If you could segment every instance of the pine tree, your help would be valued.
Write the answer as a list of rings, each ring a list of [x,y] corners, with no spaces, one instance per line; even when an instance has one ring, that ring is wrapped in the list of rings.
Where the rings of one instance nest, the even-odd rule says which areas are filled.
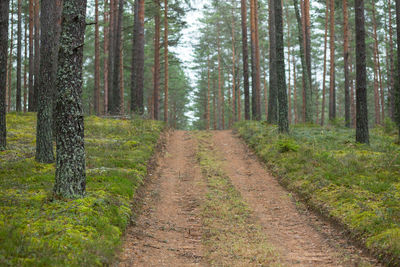
[[[356,36],[356,104],[356,141],[360,143],[369,143],[368,113],[367,102],[366,59],[365,31],[364,0],[355,0],[355,14]],[[395,1],[400,2],[400,0]]]
[[[269,89],[268,112],[268,116],[267,120],[269,124],[274,124],[278,122],[278,107],[277,88],[276,65],[275,67],[276,61],[276,46],[275,21],[275,17],[274,0],[269,0],[269,51],[270,49],[269,58]]]
[[[274,0],[275,22],[276,44],[276,61],[277,83],[278,98],[279,112],[278,121],[279,131],[282,133],[289,133],[288,112],[287,93],[285,71],[285,64],[284,60],[285,58],[284,53],[283,30],[283,21],[281,0]]]
[[[247,17],[247,3],[246,5],[247,0],[241,0],[241,16],[242,38],[242,45],[243,67],[243,83],[245,100],[245,118],[246,120],[250,120],[250,105],[249,84],[249,79],[248,58],[248,50]]]
[[[41,34],[40,61],[39,76],[37,77],[38,89],[38,105],[37,126],[36,149],[36,160],[42,163],[51,163],[54,161],[53,144],[53,120],[53,100],[55,92],[55,87],[57,67],[58,51],[60,28],[59,24],[61,13],[61,0],[42,0],[41,3],[41,20],[40,18],[42,32]]]
[[[18,20],[17,47],[17,76],[16,101],[16,111],[19,112],[22,110],[21,105],[21,91],[22,71],[22,34],[23,36],[22,29],[22,0],[18,0],[18,5],[17,10],[18,16]]]
[[[9,0],[0,1],[0,151],[5,150],[6,148],[6,89],[7,91],[6,84],[7,63],[8,41],[8,31],[9,9]]]
[[[56,127],[56,144],[57,149],[56,176],[54,188],[54,194],[59,197],[70,198],[83,197],[85,194],[86,183],[85,160],[84,135],[84,121],[82,105],[82,70],[84,38],[86,23],[85,19],[86,11],[86,0],[64,0],[62,15],[62,30],[60,38],[60,45],[57,76]]]
[[[345,81],[344,85],[345,97],[345,125],[346,127],[350,127],[350,83],[349,78],[350,80],[349,73],[349,44],[348,15],[347,0],[343,0],[343,8],[344,30],[344,67]]]

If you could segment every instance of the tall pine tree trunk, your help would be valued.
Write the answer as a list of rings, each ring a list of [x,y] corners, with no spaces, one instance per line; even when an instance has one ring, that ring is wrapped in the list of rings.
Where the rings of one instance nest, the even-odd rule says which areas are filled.
[[[94,110],[96,115],[100,115],[100,53],[99,32],[99,15],[98,0],[95,0],[95,60],[94,81],[94,90],[93,94],[94,100]]]
[[[325,25],[324,44],[324,52],[323,81],[322,99],[321,118],[321,126],[323,126],[325,121],[325,113],[326,93],[326,83],[327,63],[327,39],[328,31],[329,11],[329,1],[331,0],[326,0],[326,4],[325,21]]]
[[[300,55],[302,68],[302,72],[304,79],[303,78],[304,84],[303,94],[304,98],[303,109],[305,112],[304,116],[305,120],[305,122],[312,122],[311,101],[311,87],[310,83],[311,79],[309,76],[308,67],[306,61],[304,42],[303,35],[303,30],[302,19],[301,21],[297,0],[293,0],[294,4],[296,16],[298,24],[298,35],[300,50]]]
[[[350,127],[350,87],[349,78],[350,80],[349,73],[349,40],[348,19],[348,13],[347,0],[343,0],[343,8],[344,30],[344,70],[345,80],[344,84],[345,98],[345,125],[346,127]]]
[[[164,0],[164,60],[165,64],[164,89],[164,120],[167,124],[168,122],[168,103],[169,99],[168,94],[169,72],[168,53],[168,0]]]
[[[42,31],[41,35],[40,60],[39,76],[37,81],[39,90],[37,91],[38,95],[37,133],[36,144],[36,161],[43,163],[51,163],[54,161],[53,144],[53,101],[55,93],[59,42],[61,13],[62,0],[41,0],[41,25],[40,27]]]
[[[394,100],[395,98],[395,81],[394,74],[395,76],[394,63],[394,54],[393,37],[392,16],[392,9],[391,0],[388,0],[388,4],[389,22],[389,40],[390,52],[389,56],[390,66],[390,93],[389,91],[390,96],[389,101],[390,101],[389,106],[390,113],[392,120],[395,120],[395,115],[394,117],[396,107],[395,105],[396,101]]]
[[[293,49],[294,50],[292,47],[292,54],[293,72],[293,101],[294,119],[296,125],[298,122],[297,104],[297,83],[296,68],[296,64],[295,57]]]
[[[7,72],[8,76],[7,81],[6,102],[7,100],[7,112],[10,112],[11,108],[11,100],[12,76],[12,70],[13,48],[14,41],[12,40],[14,39],[13,32],[14,34],[13,28],[14,24],[13,23],[13,17],[14,9],[13,0],[11,0],[11,24],[10,33],[11,31],[10,40],[10,48],[8,60],[9,60],[8,64],[8,68]]]
[[[35,28],[34,43],[35,51],[34,76],[35,74],[34,81],[34,95],[33,110],[36,111],[38,110],[39,87],[39,83],[40,59],[40,7],[39,0],[35,0],[35,13],[34,20]]]
[[[121,108],[122,106],[123,100],[121,96],[121,86],[122,80],[120,66],[121,68],[121,60],[122,54],[121,50],[122,40],[122,28],[123,16],[124,0],[120,0],[114,3],[115,7],[114,15],[115,15],[114,19],[115,27],[115,36],[114,34],[115,39],[113,43],[114,53],[113,52],[114,58],[113,74],[112,83],[112,97],[110,113],[113,115],[120,115],[122,110]]]
[[[103,36],[104,42],[103,52],[104,54],[103,68],[104,84],[104,92],[103,109],[103,113],[107,115],[108,109],[108,98],[109,84],[108,80],[109,74],[109,63],[108,65],[109,57],[109,33],[110,27],[108,26],[110,22],[109,16],[110,16],[109,6],[108,4],[108,0],[104,0],[104,12],[103,16],[104,26],[104,38]]]
[[[276,46],[276,65],[277,79],[278,99],[279,111],[278,120],[279,132],[284,133],[289,133],[288,111],[287,94],[285,71],[285,64],[284,60],[285,58],[284,54],[283,27],[282,4],[281,0],[274,0],[275,20]]]
[[[17,76],[16,101],[16,111],[19,112],[21,111],[21,91],[22,71],[22,34],[23,36],[22,29],[22,0],[18,0],[18,11],[17,9],[18,15],[18,24],[17,45]]]
[[[207,64],[207,95],[206,112],[206,130],[209,130],[210,128],[210,81],[210,71],[211,73],[210,66],[210,55],[208,55]]]
[[[333,121],[336,117],[336,99],[335,78],[335,0],[330,0],[330,84],[329,105],[329,119]]]
[[[0,151],[5,150],[6,148],[6,90],[7,90],[6,86],[7,60],[8,44],[9,8],[9,0],[0,1]]]
[[[29,1],[29,70],[28,85],[29,89],[28,96],[28,111],[30,112],[34,111],[34,47],[33,43],[34,37],[34,1]]]
[[[356,141],[360,143],[369,143],[368,113],[367,102],[367,89],[366,56],[365,29],[364,0],[355,0],[355,4],[356,46],[356,118]],[[395,0],[399,2],[400,0]]]
[[[236,82],[235,78],[236,74],[236,59],[235,40],[235,22],[234,11],[235,5],[234,7],[235,2],[233,0],[232,2],[232,6],[233,4],[232,11],[232,19],[231,23],[232,29],[232,107],[233,119],[232,117],[233,122],[237,122],[237,115],[236,96]]]
[[[267,123],[274,124],[278,122],[278,105],[277,92],[277,88],[276,65],[275,67],[276,59],[276,48],[275,23],[275,19],[274,0],[269,0],[269,53],[269,91],[268,110],[268,114]]]
[[[397,77],[400,77],[400,0],[396,0],[396,16],[397,36]],[[398,80],[398,84],[395,86],[396,90],[395,94],[396,98],[396,105],[395,103],[396,111],[396,119],[398,124],[399,130],[399,143],[400,141],[400,83]]]
[[[218,88],[217,111],[218,120],[217,124],[218,126],[218,130],[221,130],[222,128],[222,86],[221,67],[221,61],[220,42],[220,37],[219,24],[217,21],[217,41],[218,65]]]
[[[255,64],[255,76],[254,74],[255,82],[254,80],[255,86],[255,91],[254,89],[255,97],[254,96],[255,103],[255,117],[253,117],[257,120],[261,120],[261,87],[260,72],[261,74],[260,65],[260,51],[259,42],[258,9],[258,2],[257,0],[253,0],[254,2],[254,13],[253,11],[254,19],[254,29],[255,33],[254,34]]]
[[[375,124],[377,125],[381,124],[380,118],[381,118],[380,114],[380,110],[379,85],[378,62],[378,44],[376,24],[375,11],[375,5],[373,0],[372,3],[372,13],[373,35],[374,44],[373,48],[373,52],[374,74],[374,96],[375,118]]]
[[[28,27],[29,21],[28,23],[29,18],[27,13],[25,9],[24,29],[24,83],[23,102],[23,109],[24,113],[27,112],[27,92],[28,88],[27,77],[28,72],[27,68],[28,56]]]
[[[155,0],[156,9],[155,20],[155,26],[154,47],[154,97],[153,101],[154,107],[154,115],[153,119],[155,120],[159,120],[159,103],[160,99],[159,98],[160,76],[160,23],[161,25],[160,18],[160,2],[159,0]]]
[[[115,57],[115,49],[116,29],[115,25],[116,9],[116,2],[119,0],[110,0],[110,4],[109,29],[108,31],[109,35],[109,40],[108,63],[108,86],[107,109],[107,113],[113,113],[114,109],[113,95],[115,90],[114,91],[113,85],[114,87],[114,79]]]
[[[250,102],[249,83],[249,79],[248,58],[248,44],[247,23],[247,0],[241,0],[241,15],[242,37],[242,42],[243,70],[243,81],[244,91],[245,101],[244,99],[245,105],[245,120],[250,120]]]
[[[133,42],[132,74],[131,79],[131,110],[136,113],[142,115],[144,111],[143,102],[144,76],[144,14],[145,10],[144,5],[144,0],[135,0],[135,18]]]
[[[86,23],[85,19],[86,11],[86,0],[64,0],[62,18],[62,31],[60,39],[60,45],[57,78],[56,125],[57,134],[56,135],[57,158],[56,165],[56,176],[54,190],[54,195],[64,198],[72,198],[83,197],[85,194],[86,183],[85,160],[84,133],[84,117],[82,105],[82,73],[83,51],[84,38]]]

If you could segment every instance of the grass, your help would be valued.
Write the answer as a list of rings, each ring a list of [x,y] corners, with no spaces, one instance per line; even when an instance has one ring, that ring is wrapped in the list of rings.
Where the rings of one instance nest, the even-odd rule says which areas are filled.
[[[118,120],[90,117],[85,120],[87,163],[87,193],[86,198],[66,201],[54,200],[52,194],[55,172],[55,164],[39,164],[34,160],[35,146],[35,114],[9,114],[7,118],[8,128],[8,150],[0,153],[0,266],[93,266],[110,265],[113,261],[116,250],[121,242],[121,236],[129,222],[131,214],[131,202],[136,188],[142,183],[147,171],[147,163],[153,153],[163,125],[157,122],[134,120]]]
[[[206,253],[205,257],[211,266],[279,266],[278,258],[275,252],[269,244],[259,225],[255,224],[251,211],[231,182],[228,176],[222,171],[221,164],[221,156],[214,151],[212,145],[209,140],[211,140],[209,133],[201,132],[196,134],[199,143],[199,147],[197,155],[203,173],[207,181],[208,192],[203,207],[202,217],[204,234],[203,241],[205,247]]]
[[[354,130],[338,127],[329,127],[323,128],[311,125],[293,126],[289,136],[278,135],[277,127],[257,122],[240,122],[235,127],[239,134],[268,166],[272,172],[280,178],[281,183],[304,198],[308,204],[342,225],[350,232],[353,237],[362,243],[378,257],[389,265],[398,266],[400,262],[400,146],[396,144],[396,135],[387,134],[391,129],[379,128],[372,130],[370,146],[354,143]]]

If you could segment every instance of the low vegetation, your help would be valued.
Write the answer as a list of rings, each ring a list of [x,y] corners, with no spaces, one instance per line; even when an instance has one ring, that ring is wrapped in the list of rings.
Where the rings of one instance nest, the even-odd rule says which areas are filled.
[[[199,145],[197,156],[203,173],[206,178],[208,191],[203,208],[202,219],[203,217],[204,234],[203,238],[206,251],[206,260],[213,266],[279,266],[278,258],[262,231],[259,225],[256,225],[250,209],[244,201],[239,193],[232,184],[230,179],[223,171],[221,165],[221,156],[214,150],[210,142],[211,138],[210,133],[202,132],[196,135],[198,139]]]
[[[255,151],[258,155],[287,188],[298,193],[308,204],[347,228],[352,235],[380,258],[389,264],[396,265],[400,264],[400,147],[396,142],[396,138],[389,124],[386,128],[377,128],[372,131],[370,146],[354,143],[354,130],[338,127],[327,127],[323,128],[311,125],[293,126],[292,132],[289,136],[279,135],[276,127],[257,122],[240,122],[235,127],[239,134]]]
[[[136,188],[142,183],[147,171],[147,163],[152,155],[163,127],[162,123],[153,121],[104,119],[96,117],[86,118],[87,184],[86,198],[73,200],[60,200],[52,198],[52,188],[54,183],[55,169],[54,164],[39,164],[34,160],[35,146],[35,114],[9,114],[7,118],[8,122],[8,150],[0,153],[0,265],[29,266],[55,265],[60,266],[81,266],[108,265],[112,262],[114,253],[120,242],[122,233],[129,222],[131,211],[130,205]]]

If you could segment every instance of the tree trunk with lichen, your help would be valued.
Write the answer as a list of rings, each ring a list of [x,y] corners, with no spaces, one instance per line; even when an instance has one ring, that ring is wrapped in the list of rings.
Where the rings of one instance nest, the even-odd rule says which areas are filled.
[[[9,9],[9,0],[0,1],[0,151],[6,149],[6,90],[7,90],[6,86],[7,60],[8,38],[8,31]]]
[[[36,149],[36,161],[43,163],[51,163],[54,161],[53,144],[53,98],[55,91],[55,86],[57,67],[58,49],[60,30],[60,21],[62,0],[42,0],[41,5],[42,12],[41,21],[41,26],[42,32],[41,36],[40,61],[40,65],[38,81],[38,104]]]
[[[86,23],[85,19],[86,11],[86,0],[64,0],[62,15],[62,30],[60,38],[60,46],[58,60],[57,82],[56,119],[56,145],[57,149],[56,174],[54,189],[54,193],[57,197],[68,198],[76,198],[85,196],[86,181],[85,162],[84,131],[84,117],[82,105],[82,70],[84,38]]]
[[[363,0],[355,0],[355,14],[356,36],[356,141],[360,143],[369,143],[368,113],[367,102],[367,84],[366,61],[365,27],[364,2]],[[400,0],[396,1],[400,2]]]
[[[287,93],[285,71],[285,64],[284,60],[285,58],[284,51],[283,24],[283,20],[281,0],[274,0],[275,19],[276,49],[276,62],[277,82],[278,104],[279,108],[278,123],[279,132],[284,133],[289,133],[288,110]]]

